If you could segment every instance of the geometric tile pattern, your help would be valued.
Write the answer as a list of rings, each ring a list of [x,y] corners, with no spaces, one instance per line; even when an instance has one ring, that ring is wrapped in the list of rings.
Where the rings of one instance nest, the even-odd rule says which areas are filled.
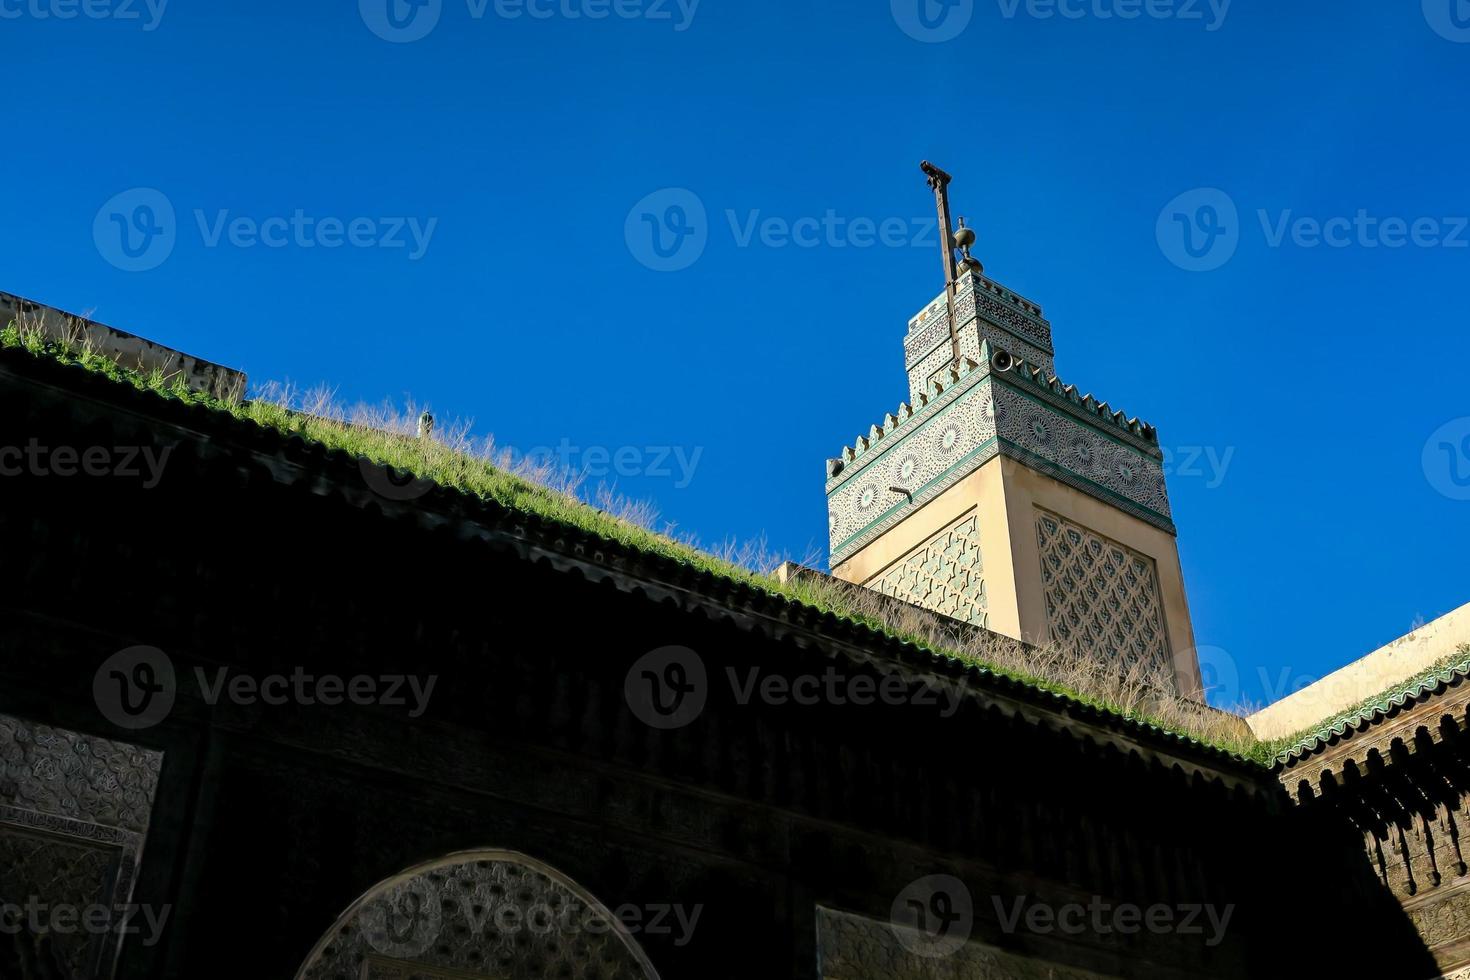
[[[1154,560],[1070,521],[1046,512],[1038,512],[1036,523],[1050,637],[1057,646],[1081,651],[1106,662],[1115,662],[1127,668],[1142,662],[1166,672],[1171,660]]]
[[[1012,371],[996,376],[985,362],[918,408],[912,417],[881,438],[827,482],[831,564],[840,563],[908,517],[914,511],[998,455],[1006,455],[1075,488],[1103,500],[1155,526],[1173,532],[1162,460],[1131,444],[1129,435],[1107,422],[1099,424],[1071,410],[1018,387]]]
[[[851,466],[829,488],[829,525],[832,559],[834,563],[887,529],[933,496],[952,478],[958,478],[981,465],[976,453],[995,439],[996,419],[986,392],[973,384],[982,381],[983,368],[927,403],[922,421],[916,416],[901,433],[887,437]],[[913,495],[913,502],[893,489],[899,487]]]
[[[870,588],[901,600],[979,627],[987,626],[987,604],[979,539],[977,516],[974,511],[917,548],[878,579],[867,584]]]
[[[1162,462],[1137,450],[1125,442],[1103,436],[1096,427],[1066,412],[1057,410],[1005,386],[996,395],[999,437],[1039,460],[1063,470],[1082,481],[1084,489],[1089,484],[1166,518],[1171,514]]]
[[[1035,305],[985,277],[965,273],[957,283],[955,321],[963,355],[976,360],[980,342],[986,341],[1050,373],[1054,373],[1050,326]],[[947,298],[942,294],[911,320],[905,342],[905,365],[909,378],[911,399],[916,398],[935,377],[951,363],[953,353],[948,333]]]

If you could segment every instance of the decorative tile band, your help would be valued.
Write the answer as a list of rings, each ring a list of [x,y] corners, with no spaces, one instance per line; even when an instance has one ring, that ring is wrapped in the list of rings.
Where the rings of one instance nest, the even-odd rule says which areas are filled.
[[[982,347],[1004,350],[1015,357],[1035,365],[1044,372],[1052,372],[1052,360],[1050,355],[985,321],[973,319],[958,330],[962,356],[979,363],[988,361],[988,355],[982,353]],[[908,369],[911,400],[915,400],[935,382],[944,383],[944,374],[953,361],[953,351],[946,332],[940,343]]]
[[[996,376],[983,371],[971,374],[915,419],[916,425],[899,435],[889,435],[868,450],[861,462],[828,483],[831,563],[843,561],[999,454],[1004,454],[1172,533],[1173,529],[1161,461],[1111,430],[1074,414]]]
[[[904,438],[919,425],[932,418],[953,400],[956,389],[965,390],[975,384],[977,376],[991,377],[994,351],[988,341],[980,340],[978,363],[966,356],[959,367],[950,366],[940,373],[948,382],[932,383],[916,400],[917,407],[901,403],[896,413],[889,413],[881,426],[875,425],[852,446],[845,448],[842,457],[828,460],[827,493],[831,496],[837,488],[893,444],[895,437]],[[1130,418],[1089,394],[1085,395],[1035,366],[1014,357],[1012,367],[995,375],[1005,384],[1045,403],[1110,437],[1122,440],[1144,454],[1161,460],[1156,428],[1136,418]]]
[[[958,324],[964,324],[977,313],[1048,352],[1053,352],[1051,327],[1038,306],[984,276],[965,272],[958,279],[956,291]],[[936,330],[947,333],[947,319],[943,317],[945,306],[945,294],[941,294],[910,320],[906,349],[933,346],[932,333]]]

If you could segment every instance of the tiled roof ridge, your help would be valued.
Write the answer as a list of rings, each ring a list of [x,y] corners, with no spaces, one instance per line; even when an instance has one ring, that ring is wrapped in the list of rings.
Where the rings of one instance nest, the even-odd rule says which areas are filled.
[[[1260,762],[1181,732],[1168,729],[1030,681],[1017,678],[894,635],[865,622],[838,615],[772,589],[700,568],[686,561],[621,542],[535,512],[514,509],[497,501],[436,483],[413,503],[413,509],[426,510],[422,505],[436,503],[438,528],[446,517],[460,517],[550,551],[572,562],[602,567],[607,572],[644,576],[652,586],[686,591],[719,605],[729,615],[751,613],[817,634],[816,639],[850,645],[901,664],[918,664],[962,682],[967,689],[986,690],[1137,739],[1155,750],[1160,743],[1199,754],[1232,770],[1230,774],[1256,785],[1254,771],[1266,771]],[[0,368],[23,362],[31,372],[51,372],[53,380],[69,387],[90,386],[92,400],[116,402],[120,398],[148,404],[146,413],[170,425],[218,427],[289,463],[358,470],[364,463],[387,468],[365,457],[292,433],[287,433],[198,402],[187,402],[118,382],[88,368],[7,348],[0,350]],[[382,513],[394,503],[373,498]]]
[[[1352,711],[1334,714],[1329,721],[1309,729],[1306,734],[1274,757],[1273,766],[1279,770],[1339,741],[1351,731],[1362,731],[1398,714],[1403,710],[1440,694],[1470,677],[1470,645],[1462,646],[1453,663],[1416,674]]]

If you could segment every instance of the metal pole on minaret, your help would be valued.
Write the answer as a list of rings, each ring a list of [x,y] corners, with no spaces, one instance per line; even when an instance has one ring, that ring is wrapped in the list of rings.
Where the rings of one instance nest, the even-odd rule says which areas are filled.
[[[935,196],[938,216],[940,238],[946,287],[948,325],[952,348],[953,362],[957,367],[961,360],[960,341],[955,321],[954,308],[956,302],[958,270],[954,252],[955,243],[953,235],[951,213],[947,189],[953,177],[927,161],[922,161],[921,167]]]

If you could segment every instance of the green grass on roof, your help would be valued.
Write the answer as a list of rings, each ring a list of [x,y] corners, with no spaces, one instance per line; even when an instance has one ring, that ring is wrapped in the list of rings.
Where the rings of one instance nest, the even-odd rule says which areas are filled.
[[[189,389],[181,375],[139,373],[88,347],[54,340],[37,329],[11,323],[0,332],[0,349],[17,349],[96,372],[117,382],[170,399],[215,410],[255,424],[388,465],[444,486],[616,542],[630,549],[665,558],[827,612],[955,662],[973,666],[1022,683],[1262,765],[1268,764],[1276,752],[1253,737],[1238,717],[1188,702],[1169,721],[1152,711],[1085,688],[1086,684],[1067,684],[1025,669],[1029,662],[1013,656],[1007,665],[974,650],[956,649],[901,624],[869,604],[850,601],[857,591],[802,577],[787,583],[581,501],[576,496],[512,473],[484,457],[434,439],[424,439],[348,421],[344,417],[301,410],[285,401],[260,398],[228,401]],[[1234,721],[1221,726],[1220,714]],[[1007,639],[988,633],[997,642]]]

